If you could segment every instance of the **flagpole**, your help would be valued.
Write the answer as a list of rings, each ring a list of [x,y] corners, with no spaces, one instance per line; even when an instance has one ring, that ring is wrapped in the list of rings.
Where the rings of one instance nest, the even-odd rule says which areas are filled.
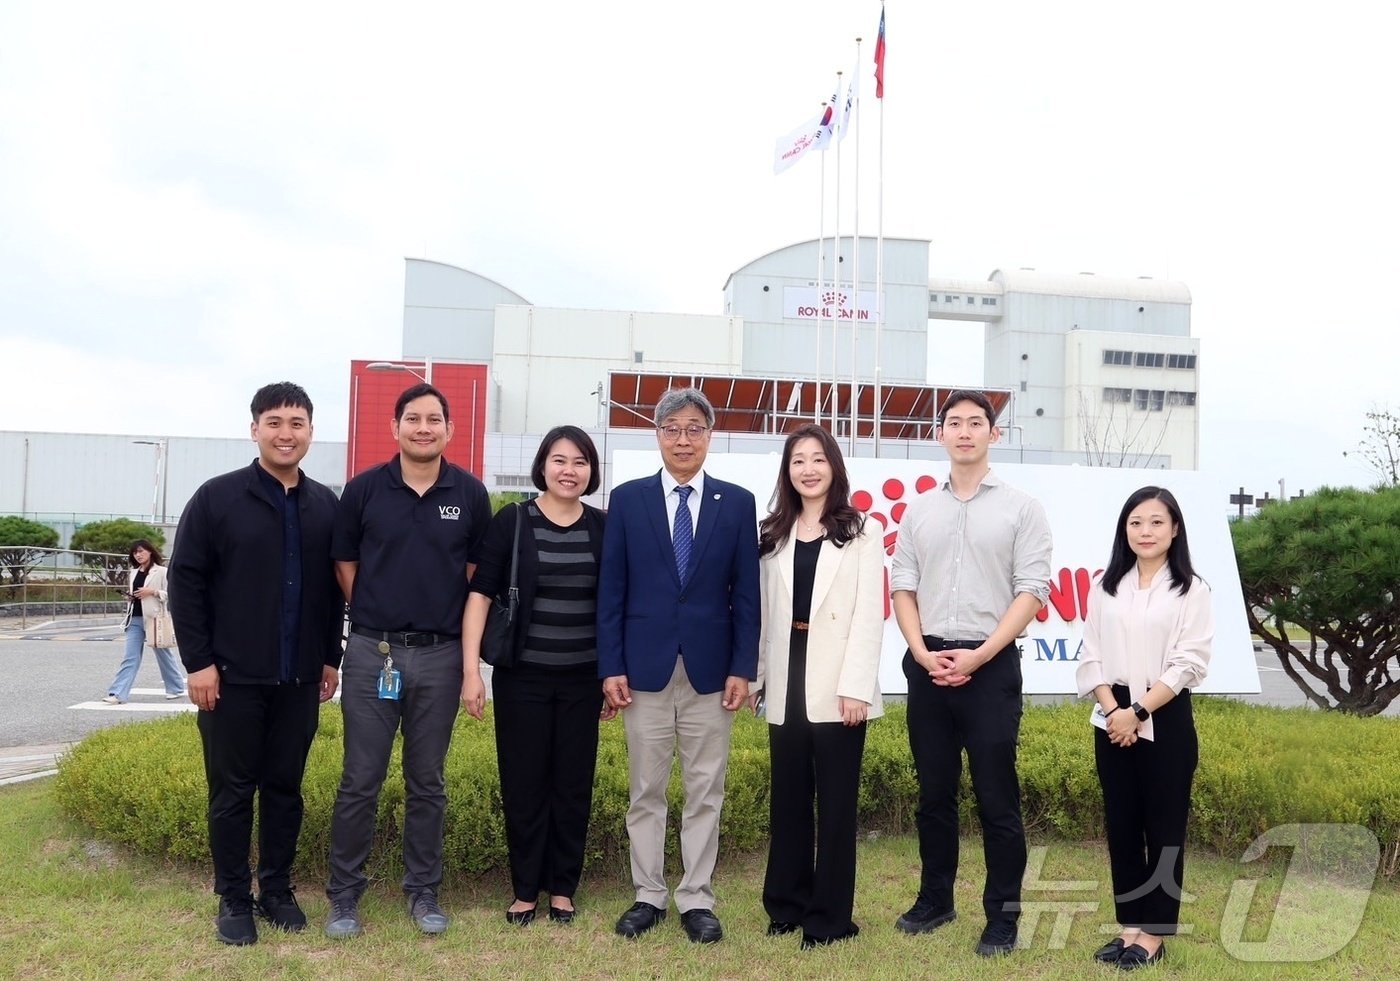
[[[849,456],[855,458],[858,432],[858,335],[860,306],[860,252],[859,219],[860,188],[859,179],[860,141],[859,83],[861,37],[856,37],[856,68],[849,86],[848,98],[854,99],[851,111],[856,115],[855,140],[853,241],[853,265],[852,276],[854,301],[851,328],[851,432],[849,446]]]
[[[833,271],[835,310],[832,327],[832,383],[831,388],[832,404],[830,414],[832,422],[831,431],[834,438],[837,434],[839,415],[839,377],[837,367],[839,329],[841,315],[841,303],[840,299],[841,277],[840,271],[841,257],[840,218],[841,180],[841,160],[840,141],[837,141],[836,149],[835,204],[835,212],[833,238],[834,247],[833,264]],[[840,97],[842,72],[837,71],[836,91]]]
[[[817,265],[816,290],[815,382],[814,397],[814,423],[820,426],[822,413],[821,398],[821,345],[822,329],[821,300],[823,289],[825,237],[824,212],[825,200],[825,153],[821,158],[821,173],[819,193],[819,233],[816,245]]]
[[[876,311],[874,354],[874,456],[879,459],[882,419],[881,338],[885,314],[883,283],[883,158],[884,112],[883,86],[885,42],[884,8],[882,3],[882,10],[879,37],[877,41],[876,56],[880,72],[876,94],[879,105],[879,126],[877,172]]]

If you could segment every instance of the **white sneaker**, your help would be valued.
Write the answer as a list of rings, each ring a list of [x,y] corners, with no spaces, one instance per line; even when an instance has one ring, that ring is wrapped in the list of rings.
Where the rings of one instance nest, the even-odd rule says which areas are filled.
[[[167,701],[187,698],[187,691],[181,691],[181,692],[172,694],[168,693],[164,696]]]
[[[122,704],[122,700],[113,694],[109,694],[100,700],[106,704]]]

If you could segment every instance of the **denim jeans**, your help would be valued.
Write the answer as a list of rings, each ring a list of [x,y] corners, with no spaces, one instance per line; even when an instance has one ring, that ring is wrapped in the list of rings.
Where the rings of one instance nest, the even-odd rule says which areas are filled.
[[[123,658],[115,678],[109,687],[108,694],[116,696],[123,702],[128,701],[141,664],[145,642],[144,619],[139,616],[133,616],[125,630],[125,649]],[[155,652],[166,693],[173,695],[182,694],[186,689],[185,678],[177,658],[170,649],[156,648]]]

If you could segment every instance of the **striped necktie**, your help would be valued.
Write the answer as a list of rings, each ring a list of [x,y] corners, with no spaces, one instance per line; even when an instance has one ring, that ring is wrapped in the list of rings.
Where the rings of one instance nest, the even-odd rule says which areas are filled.
[[[693,489],[686,485],[677,485],[676,490],[679,500],[673,526],[673,546],[677,570],[681,585],[685,586],[693,542],[693,532],[691,515],[688,506],[688,498]]]

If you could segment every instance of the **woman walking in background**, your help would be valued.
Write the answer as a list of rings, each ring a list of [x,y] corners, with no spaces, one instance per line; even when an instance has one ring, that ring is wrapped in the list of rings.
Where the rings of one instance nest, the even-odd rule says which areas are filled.
[[[786,440],[770,513],[760,524],[762,631],[754,708],[765,702],[771,751],[770,848],[762,900],[770,919],[769,936],[801,931],[803,949],[855,937],[860,931],[852,919],[855,884],[858,792],[867,720],[883,713],[877,677],[883,634],[883,544],[879,529],[849,503],[849,481],[838,445],[826,430],[810,424],[797,428]]]
[[[142,661],[143,649],[147,642],[147,620],[154,621],[167,612],[166,572],[159,549],[148,540],[142,539],[133,543],[127,554],[131,567],[128,573],[127,610],[123,624],[125,641],[124,656],[115,678],[102,702],[109,704],[127,703]],[[152,643],[164,685],[167,701],[186,696],[185,678],[170,646],[156,646]],[[163,637],[159,643],[169,643]],[[153,632],[150,639],[157,640]]]
[[[543,494],[532,502],[500,509],[487,530],[464,616],[463,631],[464,680],[462,700],[470,716],[483,718],[485,691],[480,669],[482,638],[493,596],[504,595],[511,585],[511,565],[515,561],[519,600],[512,650],[494,664],[492,678],[497,753],[514,900],[505,913],[507,922],[525,927],[534,920],[540,892],[550,894],[549,919],[568,924],[575,915],[573,900],[582,872],[603,701],[597,675],[596,612],[597,580],[603,540],[604,514],[580,501],[600,486],[599,455],[590,437],[576,426],[559,426],[545,435],[532,464],[532,481]]]
[[[1177,933],[1183,880],[1185,834],[1198,748],[1189,695],[1206,676],[1214,628],[1209,589],[1192,569],[1184,521],[1176,498],[1165,488],[1149,486],[1132,493],[1121,510],[1107,569],[1090,592],[1077,685],[1080,696],[1094,696],[1095,760],[1104,798],[1107,843],[1120,935],[1094,953],[1094,959],[1129,971],[1159,962],[1165,955],[1164,937]]]

